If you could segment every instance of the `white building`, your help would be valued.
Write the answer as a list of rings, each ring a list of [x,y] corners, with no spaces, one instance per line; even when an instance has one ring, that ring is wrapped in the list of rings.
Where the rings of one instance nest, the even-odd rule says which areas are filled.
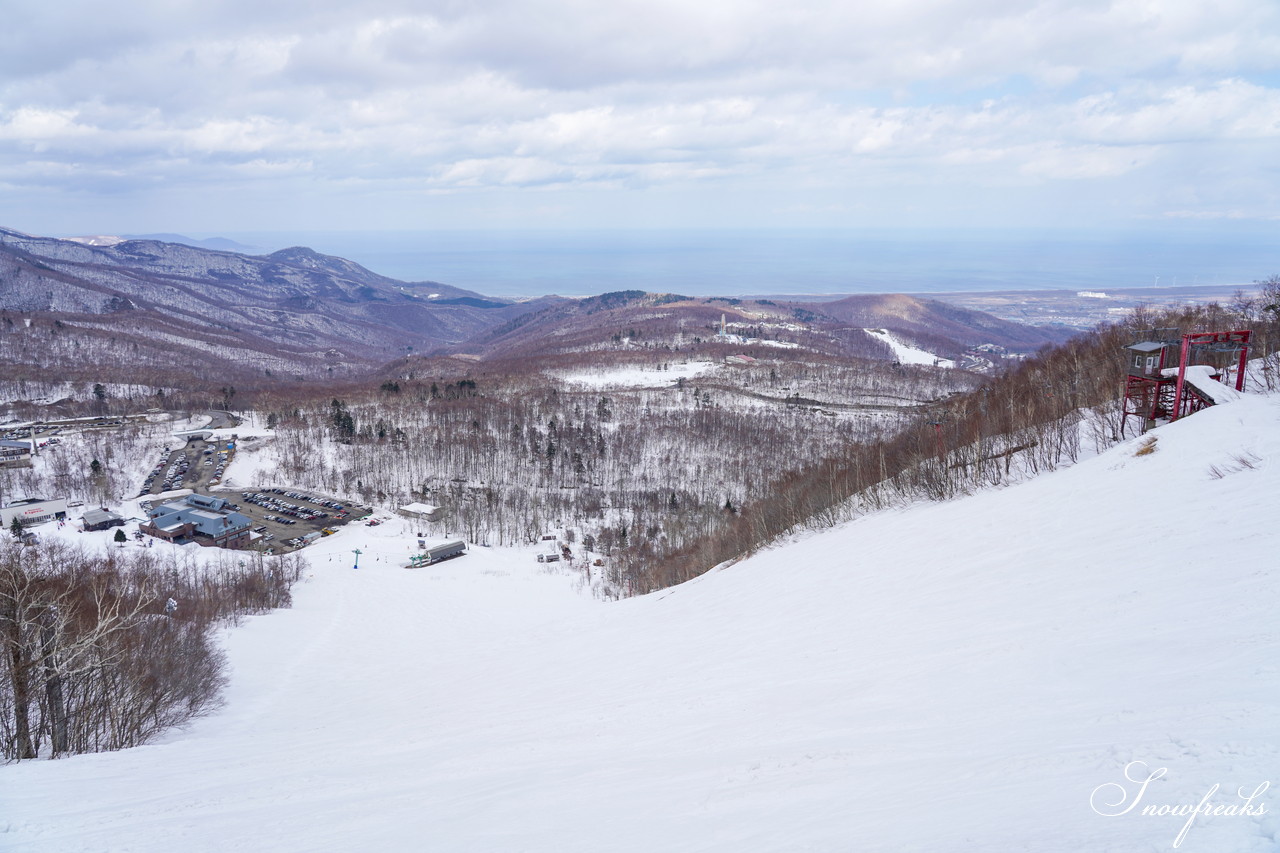
[[[39,499],[34,498],[15,501],[0,510],[0,526],[7,531],[16,517],[23,526],[28,526],[66,518],[68,508],[66,499]]]
[[[432,522],[440,521],[443,517],[443,511],[440,507],[419,502],[415,502],[400,507],[399,512],[404,515],[410,518]]]
[[[0,440],[0,464],[25,462],[32,457],[32,443],[28,441],[5,440]]]

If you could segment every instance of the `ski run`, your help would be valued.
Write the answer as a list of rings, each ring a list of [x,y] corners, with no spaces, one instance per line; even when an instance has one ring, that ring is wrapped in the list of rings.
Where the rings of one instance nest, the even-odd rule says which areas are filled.
[[[636,851],[1037,851],[1192,851],[1250,853],[1280,850],[1280,397],[1248,394],[1131,440],[1073,467],[959,500],[883,511],[830,531],[800,536],[674,589],[617,603],[592,599],[573,575],[535,562],[536,549],[471,549],[461,558],[414,571],[402,568],[417,539],[405,521],[350,527],[306,550],[312,566],[290,609],[252,618],[223,635],[232,670],[224,708],[148,746],[116,753],[24,762],[0,768],[0,849],[8,853],[260,851]]]

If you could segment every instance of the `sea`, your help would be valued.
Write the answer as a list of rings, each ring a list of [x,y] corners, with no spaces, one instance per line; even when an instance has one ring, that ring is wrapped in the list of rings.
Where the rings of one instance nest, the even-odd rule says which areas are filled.
[[[377,273],[406,282],[434,281],[494,296],[517,298],[551,294],[581,296],[631,289],[696,296],[816,296],[861,293],[928,293],[985,291],[1247,286],[1280,271],[1280,222],[1244,226],[1180,227],[1115,230],[855,230],[815,229],[475,230],[334,232],[252,232],[219,234],[264,251],[299,245],[354,261]]]

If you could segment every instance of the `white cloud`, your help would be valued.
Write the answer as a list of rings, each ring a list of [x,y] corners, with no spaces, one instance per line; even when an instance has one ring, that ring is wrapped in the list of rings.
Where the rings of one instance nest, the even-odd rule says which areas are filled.
[[[1031,152],[1019,168],[1024,174],[1051,179],[1089,179],[1119,176],[1138,168],[1151,158],[1150,151],[1138,151],[1129,147],[1077,146],[1050,145]]]
[[[16,109],[8,115],[0,126],[0,139],[37,145],[52,141],[82,138],[93,134],[94,129],[77,122],[77,111],[68,109],[49,109],[27,106]]]
[[[100,176],[115,194],[133,177],[141,188],[156,180],[197,191],[243,180],[246,194],[268,184],[279,217],[289,217],[287,181],[304,174],[309,193],[349,199],[354,192],[389,194],[405,205],[405,191],[457,193],[578,188],[622,193],[665,187],[748,198],[761,191],[892,193],[894,186],[934,187],[939,196],[984,187],[1032,187],[1085,182],[1149,206],[1133,215],[1160,215],[1170,181],[1204,181],[1199,194],[1212,209],[1253,209],[1220,202],[1224,186],[1260,198],[1277,193],[1275,170],[1243,177],[1280,138],[1280,93],[1269,81],[1280,65],[1280,7],[1270,0],[1225,0],[1212,6],[1193,0],[969,0],[900,0],[894,3],[632,0],[494,0],[466,4],[377,0],[362,5],[232,2],[197,8],[154,1],[126,24],[73,7],[20,9],[0,39],[0,168],[10,184],[56,188],[56,163],[82,192],[86,176]],[[766,222],[775,210],[835,211],[829,198],[762,198],[759,215]]]

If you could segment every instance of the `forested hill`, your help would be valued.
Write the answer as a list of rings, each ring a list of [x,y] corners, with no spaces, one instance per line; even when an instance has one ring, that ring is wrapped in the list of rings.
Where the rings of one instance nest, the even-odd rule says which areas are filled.
[[[859,295],[822,303],[716,297],[704,298],[630,290],[559,303],[523,315],[475,337],[461,349],[483,357],[574,352],[598,348],[605,342],[628,340],[637,345],[683,347],[693,343],[713,341],[735,345],[751,340],[758,345],[795,344],[817,351],[892,360],[889,350],[864,333],[864,329],[885,329],[898,339],[951,358],[970,347],[988,344],[1027,354],[1045,345],[1064,342],[1073,334],[1069,329],[1032,327],[934,300],[905,295]]]
[[[298,246],[259,256],[154,240],[127,240],[98,244],[33,236],[0,228],[0,330],[5,342],[0,361],[14,379],[46,375],[51,368],[67,379],[122,381],[174,386],[192,383],[248,387],[267,382],[365,376],[408,356],[455,353],[481,359],[583,354],[618,348],[655,347],[689,352],[693,348],[754,346],[756,355],[792,345],[828,355],[894,360],[890,347],[862,330],[886,329],[899,341],[952,360],[969,347],[987,343],[1024,353],[1066,338],[1066,331],[1032,328],[931,300],[905,296],[857,296],[824,303],[691,297],[629,289],[576,300],[550,296],[516,303],[433,282],[402,283],[345,260]]]
[[[827,302],[813,303],[801,306],[819,314],[860,327],[885,327],[924,338],[941,337],[966,345],[993,343],[1016,350],[1033,350],[1046,344],[1062,343],[1073,334],[1072,330],[1058,326],[1043,327],[1026,325],[1002,319],[981,311],[967,309],[936,300],[904,294],[858,294]]]
[[[177,372],[199,378],[247,378],[251,375],[329,376],[368,368],[409,351],[438,351],[543,305],[545,301],[515,303],[440,284],[411,288],[343,259],[297,247],[255,256],[151,240],[128,240],[108,246],[94,246],[0,229],[0,308],[6,333],[6,362],[15,367],[58,367],[72,372],[85,363],[127,365],[132,373],[155,373],[159,382]]]

